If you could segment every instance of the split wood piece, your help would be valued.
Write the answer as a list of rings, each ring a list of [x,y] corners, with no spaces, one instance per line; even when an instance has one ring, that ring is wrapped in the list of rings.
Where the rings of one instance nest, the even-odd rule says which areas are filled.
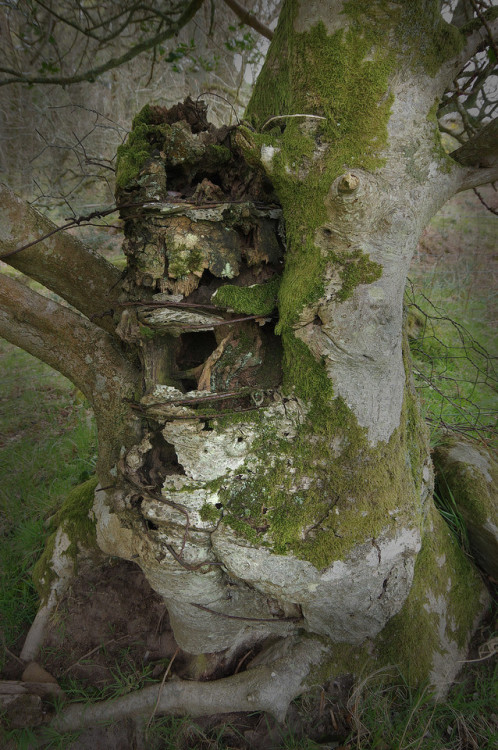
[[[197,388],[200,391],[206,390],[207,391],[211,391],[211,372],[213,367],[222,355],[227,345],[234,335],[231,333],[221,341],[217,347],[209,356],[205,362],[199,377]]]
[[[233,321],[227,321],[222,317],[200,312],[192,312],[184,309],[180,309],[160,307],[159,309],[141,311],[138,316],[139,321],[153,330],[178,336],[185,331],[194,332],[206,330],[211,330],[221,324],[228,324]]]
[[[38,663],[32,660],[25,668],[22,675],[23,682],[28,683],[42,683],[57,684],[57,680],[46,670]]]

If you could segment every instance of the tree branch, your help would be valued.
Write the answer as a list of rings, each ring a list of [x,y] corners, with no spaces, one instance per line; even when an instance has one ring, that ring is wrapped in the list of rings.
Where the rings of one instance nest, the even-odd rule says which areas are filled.
[[[462,180],[459,191],[480,186],[498,179],[498,118],[487,125],[472,138],[465,142],[462,146],[451,153],[451,157],[463,166],[470,168],[462,172]]]
[[[109,412],[115,404],[125,397],[129,397],[138,381],[138,374],[130,363],[117,349],[111,337],[79,314],[35,292],[16,280],[0,273],[0,336],[45,362],[64,375],[81,390],[91,403],[95,411],[101,413]]]
[[[466,43],[456,57],[441,68],[450,81],[455,78],[469,60],[478,52],[480,48],[489,44],[493,45],[498,32],[498,19],[494,18],[493,20],[489,20],[486,24],[480,23],[476,29],[473,21],[472,26],[472,30],[468,34]],[[461,29],[462,33],[465,33],[465,29]]]
[[[69,76],[56,76],[34,75],[22,73],[10,68],[0,67],[0,73],[4,73],[10,76],[0,81],[0,87],[13,83],[68,85],[84,81],[92,82],[103,73],[127,63],[142,53],[151,49],[177,35],[182,28],[192,19],[203,4],[204,0],[192,0],[186,9],[177,21],[170,26],[167,30],[137,44],[132,47],[125,53],[118,57],[109,59],[101,65],[89,69],[83,72]]]
[[[273,31],[259,21],[257,17],[250,13],[235,0],[223,0],[228,7],[234,12],[243,23],[249,26],[262,35],[271,41],[273,37]]]
[[[233,676],[208,682],[173,680],[163,685],[151,686],[111,701],[91,704],[73,704],[60,712],[51,725],[58,731],[74,731],[104,722],[117,720],[130,716],[140,716],[150,714],[154,709],[156,714],[185,715],[196,717],[221,713],[267,711],[273,714],[278,720],[283,721],[290,702],[306,689],[306,679],[313,664],[317,664],[323,656],[324,647],[317,641],[307,640],[288,650],[287,655],[266,666],[259,666]]]
[[[453,9],[451,20],[452,25],[456,26],[460,28],[466,24],[472,19],[473,13],[473,9],[470,0],[458,0],[456,4]]]
[[[476,188],[494,182],[498,180],[498,163],[492,167],[477,169],[470,169],[463,172],[461,181],[459,186],[457,192],[461,192],[465,190]]]
[[[484,127],[473,137],[465,142],[464,145],[452,152],[451,157],[463,165],[472,167],[483,168],[488,168],[493,166],[498,160],[498,117]]]
[[[97,317],[108,311],[118,294],[117,284],[122,276],[119,271],[98,254],[85,247],[81,241],[66,232],[54,232],[56,226],[17,196],[5,185],[0,184],[0,259],[52,290],[88,317],[95,316],[95,323],[109,332],[113,332],[114,326],[109,317]],[[18,253],[5,257],[1,257],[24,244],[29,237],[43,237],[51,232],[51,236]]]

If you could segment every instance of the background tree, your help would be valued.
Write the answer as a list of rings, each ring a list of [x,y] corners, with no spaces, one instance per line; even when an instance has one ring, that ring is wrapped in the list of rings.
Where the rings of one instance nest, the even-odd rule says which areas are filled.
[[[161,693],[160,710],[199,713],[260,709],[283,717],[290,701],[321,671],[328,676],[354,671],[352,664],[398,662],[408,669],[414,682],[429,678],[441,694],[454,675],[487,597],[478,577],[433,510],[431,463],[425,430],[411,382],[409,353],[403,341],[402,299],[408,266],[422,228],[451,195],[498,178],[495,120],[490,122],[449,157],[441,147],[436,115],[439,101],[470,59],[490,46],[496,10],[477,7],[470,22],[458,12],[453,25],[443,20],[438,2],[306,3],[287,1],[241,127],[214,129],[207,124],[205,108],[191,100],[172,108],[145,107],[134,120],[132,133],[117,153],[116,193],[125,223],[127,266],[124,276],[70,238],[51,232],[44,220],[4,188],[1,233],[5,260],[65,298],[76,311],[47,300],[5,276],[0,283],[1,334],[66,374],[92,401],[99,432],[98,482],[92,507],[98,547],[105,553],[136,561],[167,606],[177,642],[189,654],[217,653],[217,666],[229,667],[244,649],[256,645],[263,650],[252,670],[206,684],[183,683]],[[23,652],[25,659],[36,654],[50,608],[72,571],[67,525],[62,525],[38,572],[45,589],[43,606]],[[113,703],[112,716],[139,712],[157,698],[157,689]],[[61,728],[79,726],[80,712],[69,708],[57,719]],[[85,713],[85,722],[103,718],[110,708],[98,706]],[[36,243],[17,253],[29,225]]]
[[[279,3],[256,1],[248,4],[250,15],[236,3],[237,14],[221,0],[216,3],[108,3],[82,9],[78,3],[9,3],[0,10],[0,27],[3,41],[0,55],[0,169],[13,189],[57,220],[61,210],[75,214],[112,203],[114,190],[114,162],[117,149],[129,131],[133,115],[149,102],[170,106],[183,97],[186,90],[194,97],[206,93],[212,121],[220,123],[234,118],[233,106],[240,115],[247,102],[250,88],[268,45],[268,39],[242,22],[241,18],[263,26],[277,22]]]

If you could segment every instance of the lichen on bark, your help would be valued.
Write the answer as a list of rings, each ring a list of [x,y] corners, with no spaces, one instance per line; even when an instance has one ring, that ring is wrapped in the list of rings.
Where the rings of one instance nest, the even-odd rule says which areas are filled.
[[[339,642],[359,644],[375,637],[407,598],[425,524],[431,480],[425,432],[408,376],[404,380],[402,357],[402,285],[418,226],[413,216],[410,192],[422,184],[407,172],[410,156],[394,138],[392,120],[403,109],[395,69],[404,54],[404,42],[388,43],[404,12],[390,4],[375,3],[378,19],[363,2],[357,13],[346,2],[332,31],[321,21],[296,25],[299,2],[287,2],[248,111],[249,125],[215,132],[184,104],[173,113],[157,109],[147,114],[154,147],[122,193],[145,202],[139,215],[125,210],[128,264],[124,290],[139,299],[138,312],[121,317],[119,332],[126,344],[137,347],[147,375],[137,410],[146,424],[143,440],[123,456],[125,486],[120,533],[128,556],[139,543],[141,566],[169,604],[172,620],[185,647],[193,652],[222,649],[245,638],[240,624],[218,627],[209,613],[192,612],[192,602],[212,604],[243,619],[251,607],[267,613],[269,597],[282,612],[296,609],[301,628]],[[424,113],[416,123],[424,145],[413,162],[423,175],[432,169],[433,145]],[[255,640],[264,632],[289,633],[296,627],[262,617],[269,624],[253,630]],[[378,33],[383,14],[392,15],[390,28]],[[229,576],[233,596],[225,599],[225,576]],[[424,93],[428,116],[435,99]],[[169,352],[160,364],[161,344]],[[431,557],[425,574],[438,561]],[[461,616],[463,634],[469,623]]]

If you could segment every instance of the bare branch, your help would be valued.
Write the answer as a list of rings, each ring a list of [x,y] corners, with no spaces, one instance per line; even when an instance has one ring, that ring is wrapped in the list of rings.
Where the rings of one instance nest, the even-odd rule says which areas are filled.
[[[495,46],[495,40],[498,33],[498,19],[490,20],[486,25],[481,24],[468,35],[466,42],[464,46],[458,55],[450,64],[454,76],[463,68],[466,62],[476,54],[480,49],[489,45]]]
[[[56,293],[87,316],[99,316],[106,312],[117,298],[120,272],[100,255],[87,248],[76,238],[66,232],[59,232],[56,226],[13,193],[7,186],[0,184],[0,259],[39,282]],[[95,317],[96,324],[110,332],[114,331],[112,321],[107,317]],[[33,245],[16,254],[5,255],[26,244],[30,237],[36,238]]]
[[[467,171],[463,172],[460,191],[480,186],[498,179],[498,119],[495,119],[459,148],[451,153],[452,158],[465,167],[470,167]]]
[[[453,7],[452,12],[451,23],[456,26],[460,28],[469,22],[472,18],[473,14],[473,10],[469,0],[457,0],[457,4]]]
[[[36,292],[20,282],[0,273],[0,335],[48,364],[63,374],[81,390],[99,413],[110,411],[113,404],[131,393],[137,381],[137,375],[134,368],[120,352],[110,336],[79,314]]]
[[[481,203],[489,212],[494,214],[494,215],[498,216],[498,210],[492,207],[483,197],[476,188],[474,188],[474,192],[477,197]]]
[[[495,34],[493,31],[490,21],[492,21],[491,14],[486,15],[486,13],[483,13],[478,4],[475,0],[469,0],[475,12],[477,17],[484,28],[486,30],[491,47],[494,51],[496,59],[498,56],[498,47],[495,38]],[[496,19],[496,7],[495,9],[491,9],[495,15]]]
[[[273,31],[259,21],[257,17],[250,13],[241,5],[235,0],[224,0],[225,4],[234,12],[243,23],[249,26],[259,33],[267,38],[267,39],[272,40],[273,36]]]
[[[134,45],[119,57],[111,58],[102,64],[72,75],[43,75],[27,74],[8,67],[0,67],[0,73],[4,73],[7,77],[0,81],[0,87],[13,83],[69,85],[85,81],[93,82],[106,71],[116,68],[132,60],[142,53],[152,49],[178,34],[181,29],[192,19],[203,4],[204,0],[191,0],[186,9],[176,21],[171,23],[167,29]]]
[[[465,166],[484,168],[492,167],[498,160],[498,118],[487,124],[479,133],[478,133],[459,148],[451,153],[451,157],[461,164]]]
[[[465,190],[472,189],[487,184],[492,183],[498,180],[498,162],[493,167],[478,169],[470,169],[464,173],[459,187],[457,192],[461,192]]]

